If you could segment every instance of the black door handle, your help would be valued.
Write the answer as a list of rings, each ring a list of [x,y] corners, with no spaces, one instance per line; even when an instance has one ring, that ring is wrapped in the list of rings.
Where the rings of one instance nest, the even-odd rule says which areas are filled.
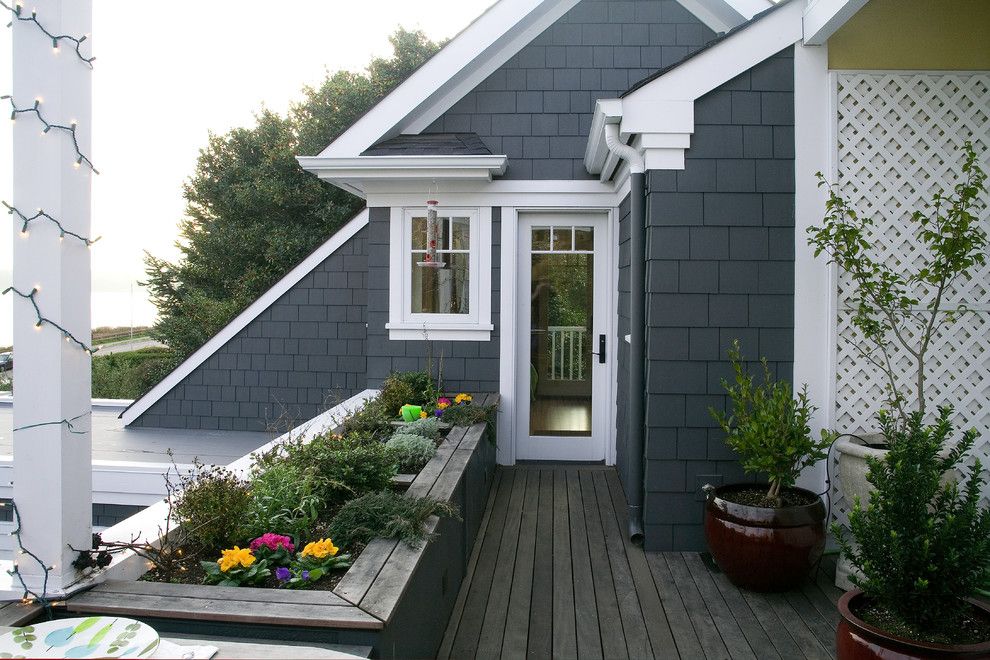
[[[600,365],[606,362],[606,334],[599,334],[599,349],[598,356]]]

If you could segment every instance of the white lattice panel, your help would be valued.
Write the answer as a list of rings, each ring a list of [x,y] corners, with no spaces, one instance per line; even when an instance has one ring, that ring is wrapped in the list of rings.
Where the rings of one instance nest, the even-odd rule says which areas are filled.
[[[839,75],[837,89],[838,180],[841,193],[860,214],[874,218],[872,244],[888,263],[913,271],[925,257],[913,235],[907,229],[912,211],[922,209],[937,188],[950,189],[962,161],[960,147],[967,139],[973,142],[985,170],[990,172],[990,74],[855,73]],[[990,467],[990,264],[948,294],[948,309],[964,304],[972,310],[938,336],[928,359],[926,395],[932,406],[951,404],[957,409],[957,423],[982,431],[974,454]],[[852,432],[876,431],[874,417],[885,395],[883,376],[856,351],[857,334],[844,304],[849,299],[850,279],[840,272],[836,383],[836,429]],[[901,378],[911,377],[907,352],[895,350],[895,363],[905,368]],[[836,490],[833,510],[843,521],[849,508]],[[984,210],[980,221],[990,232],[990,212]]]

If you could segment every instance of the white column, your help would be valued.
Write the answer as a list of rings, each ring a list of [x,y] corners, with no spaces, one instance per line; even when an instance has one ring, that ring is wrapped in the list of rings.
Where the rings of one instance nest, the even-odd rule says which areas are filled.
[[[795,137],[795,298],[793,383],[799,388],[803,382],[808,384],[810,398],[819,409],[812,421],[812,432],[817,436],[821,428],[830,428],[834,420],[835,289],[833,285],[832,270],[827,264],[825,254],[816,258],[812,247],[807,244],[807,228],[823,223],[826,191],[818,187],[816,172],[822,172],[830,181],[834,180],[832,169],[834,142],[833,118],[826,46],[805,46],[799,43],[795,47],[794,73]],[[818,493],[825,485],[825,466],[823,462],[805,471],[798,484]]]
[[[75,555],[67,547],[88,548],[91,542],[91,371],[90,356],[48,323],[36,328],[37,316],[29,300],[14,298],[14,341],[17,376],[14,395],[14,428],[74,418],[73,427],[85,433],[72,433],[67,425],[58,423],[14,431],[14,500],[22,518],[22,544],[52,568],[48,581],[48,595],[58,595],[78,577],[70,564]],[[77,167],[77,154],[70,133],[54,129],[43,135],[43,125],[33,113],[23,113],[13,122],[13,205],[30,217],[40,208],[60,221],[66,228],[83,236],[90,236],[91,171],[85,163]],[[26,237],[15,218],[13,249],[13,283],[23,294],[38,289],[35,299],[43,315],[62,326],[87,346],[91,341],[89,247],[68,236],[61,240],[59,227],[43,219],[32,222]],[[40,98],[39,110],[50,124],[76,123],[79,149],[90,158],[91,110],[91,68],[76,57],[73,44],[64,40],[56,53],[51,40],[32,22],[13,22],[13,99],[19,108],[31,107]],[[32,0],[22,11],[36,10],[38,21],[52,34],[82,35],[91,33],[92,0]],[[43,569],[27,555],[16,556],[19,571],[30,589],[41,595]],[[81,48],[87,54],[91,45],[88,39]],[[20,584],[15,575],[14,589]]]

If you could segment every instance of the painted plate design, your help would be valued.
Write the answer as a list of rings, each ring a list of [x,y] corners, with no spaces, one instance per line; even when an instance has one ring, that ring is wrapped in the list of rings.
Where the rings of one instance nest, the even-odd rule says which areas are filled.
[[[34,625],[16,628],[0,636],[0,658],[147,658],[154,654],[160,643],[158,632],[145,624],[128,618],[105,616],[84,617],[43,622]]]

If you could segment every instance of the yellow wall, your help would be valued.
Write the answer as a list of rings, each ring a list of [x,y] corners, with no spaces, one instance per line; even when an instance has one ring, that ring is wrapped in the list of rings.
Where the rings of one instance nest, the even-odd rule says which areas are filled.
[[[835,69],[990,70],[990,0],[871,0],[828,40],[829,67]]]

